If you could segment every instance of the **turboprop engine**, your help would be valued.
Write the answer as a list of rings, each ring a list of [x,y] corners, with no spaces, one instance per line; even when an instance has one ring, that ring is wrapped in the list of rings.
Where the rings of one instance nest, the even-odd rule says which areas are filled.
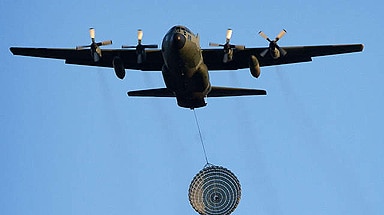
[[[94,28],[90,28],[89,30],[90,36],[92,43],[89,45],[82,46],[78,46],[77,45],[76,50],[80,50],[90,48],[91,53],[91,57],[92,57],[95,63],[99,62],[99,61],[102,56],[102,52],[100,48],[100,46],[110,45],[112,44],[112,40],[109,40],[100,42],[96,42],[95,39],[95,30]]]
[[[252,76],[256,78],[258,78],[260,76],[261,70],[260,72],[260,67],[258,59],[253,55],[250,56],[249,65],[250,71]]]
[[[227,63],[233,60],[233,57],[234,49],[240,50],[244,50],[246,46],[242,45],[234,45],[230,43],[230,42],[232,35],[232,29],[228,29],[226,35],[226,43],[224,44],[213,43],[211,42],[210,41],[209,46],[213,46],[215,47],[219,46],[223,47],[224,53],[223,59],[223,63]]]
[[[278,46],[277,42],[286,34],[286,30],[284,28],[277,36],[274,40],[272,40],[266,35],[261,31],[259,33],[260,36],[267,40],[270,44],[269,43],[269,48],[265,49],[261,54],[260,52],[261,57],[265,57],[265,56],[269,51],[269,53],[273,59],[277,59],[281,57],[284,57],[287,53],[284,49]]]
[[[154,44],[155,45],[144,45],[142,44],[143,32],[140,28],[137,33],[138,43],[136,46],[127,46],[123,45],[122,48],[136,49],[137,60],[137,64],[141,64],[145,62],[146,60],[146,53],[145,49],[148,48],[158,48],[158,45]]]

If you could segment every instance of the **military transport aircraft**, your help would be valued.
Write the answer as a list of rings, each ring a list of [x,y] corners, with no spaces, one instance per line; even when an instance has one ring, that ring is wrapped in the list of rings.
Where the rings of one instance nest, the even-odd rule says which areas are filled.
[[[171,28],[164,36],[161,49],[156,45],[146,45],[142,44],[143,31],[138,30],[138,44],[134,46],[123,46],[119,49],[100,49],[101,46],[112,44],[112,40],[101,42],[95,42],[95,29],[90,29],[91,44],[86,46],[79,46],[74,49],[50,48],[33,48],[13,47],[9,48],[14,55],[18,55],[48,58],[63,59],[68,64],[73,64],[114,68],[116,76],[122,80],[125,76],[125,69],[148,71],[161,71],[166,88],[148,89],[127,92],[129,96],[159,97],[176,97],[179,106],[192,109],[206,106],[205,97],[241,96],[246,95],[266,95],[266,90],[222,87],[211,86],[208,70],[233,70],[249,68],[252,76],[256,78],[260,77],[260,67],[312,61],[312,57],[363,51],[363,44],[285,47],[281,47],[276,43],[286,34],[285,30],[281,31],[273,41],[262,32],[258,33],[269,42],[269,46],[260,48],[246,48],[242,45],[234,45],[230,43],[233,30],[227,29],[225,44],[210,43],[209,45],[223,48],[217,48],[201,49],[199,41],[199,36],[195,34],[185,26],[178,25]]]

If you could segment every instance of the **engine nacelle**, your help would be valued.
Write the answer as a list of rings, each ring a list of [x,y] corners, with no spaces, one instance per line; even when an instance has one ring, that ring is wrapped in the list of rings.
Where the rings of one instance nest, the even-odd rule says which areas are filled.
[[[270,49],[270,52],[273,59],[277,59],[280,58],[280,51],[276,48],[272,48],[274,49]]]
[[[141,64],[145,62],[146,60],[146,54],[145,47],[143,45],[139,45],[136,47],[137,63],[140,64]]]
[[[125,72],[124,63],[122,59],[120,57],[116,56],[115,58],[114,56],[113,62],[113,66],[116,76],[120,79],[124,79],[125,76]]]
[[[91,50],[91,55],[95,63],[100,61],[100,59],[102,56],[100,47],[99,47],[95,44],[96,45],[92,45]]]
[[[258,59],[253,55],[250,56],[249,65],[250,71],[252,76],[256,78],[258,78],[260,76],[261,70],[260,72],[260,67]]]

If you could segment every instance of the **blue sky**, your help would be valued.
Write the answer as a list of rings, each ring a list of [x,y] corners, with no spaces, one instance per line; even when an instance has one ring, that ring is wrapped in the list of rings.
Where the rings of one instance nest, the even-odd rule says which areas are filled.
[[[0,214],[53,214],[57,215],[80,214],[196,214],[188,202],[188,187],[193,177],[203,168],[205,161],[192,111],[178,107],[174,99],[154,99],[128,98],[125,93],[130,90],[164,86],[160,73],[152,72],[127,71],[126,79],[121,81],[116,78],[112,69],[65,65],[64,61],[13,56],[8,49],[13,46],[72,48],[89,43],[88,27],[95,27],[97,40],[113,40],[114,44],[107,48],[118,48],[124,44],[136,44],[136,29],[144,29],[144,43],[160,43],[165,33],[175,24],[187,25],[193,32],[200,34],[202,47],[208,47],[208,42],[224,42],[226,28],[233,28],[232,42],[250,47],[268,46],[267,42],[257,35],[261,29],[272,38],[284,28],[289,32],[279,43],[283,46],[353,43],[365,43],[365,50],[361,53],[315,58],[314,62],[274,67],[263,67],[260,79],[253,79],[248,70],[211,72],[212,85],[267,89],[268,97],[256,97],[208,99],[208,107],[196,110],[210,163],[227,167],[238,176],[242,187],[242,199],[233,214],[242,215],[249,214],[294,215],[307,214],[382,214],[384,202],[384,168],[383,105],[384,91],[382,84],[384,77],[380,61],[384,57],[380,35],[384,34],[382,10],[375,1],[258,1],[178,1],[174,3],[163,3],[159,1],[50,1],[2,0],[0,4],[0,57],[1,110],[0,115]]]

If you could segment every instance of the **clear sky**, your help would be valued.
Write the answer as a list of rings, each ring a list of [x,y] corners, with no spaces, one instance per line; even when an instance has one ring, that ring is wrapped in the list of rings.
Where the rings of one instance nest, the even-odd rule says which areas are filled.
[[[382,9],[377,1],[332,0],[316,1],[175,1],[169,4],[158,1],[53,1],[1,0],[0,5],[0,103],[0,214],[27,215],[82,215],[86,214],[103,215],[196,214],[188,202],[188,188],[192,178],[206,165],[192,111],[178,107],[174,99],[130,98],[125,94],[129,90],[164,87],[160,72],[127,71],[126,79],[122,81],[115,77],[113,69],[66,65],[63,61],[15,56],[10,53],[9,47],[14,46],[71,48],[90,43],[88,28],[95,27],[97,40],[113,40],[112,48],[136,44],[136,29],[144,29],[144,42],[161,44],[162,37],[174,24],[183,24],[201,36],[201,46],[207,48],[209,42],[224,42],[226,28],[233,28],[232,43],[261,48],[269,43],[257,35],[261,29],[272,38],[284,28],[289,32],[278,42],[282,46],[364,43],[366,49],[361,53],[315,58],[314,62],[274,67],[263,67],[260,79],[254,79],[247,69],[235,71],[211,72],[212,85],[267,89],[269,96],[208,99],[208,106],[196,110],[209,160],[213,164],[224,166],[236,174],[242,186],[242,200],[233,215],[289,215],[384,214],[384,147],[383,124],[384,96],[382,62],[384,58],[382,36],[384,32]]]

